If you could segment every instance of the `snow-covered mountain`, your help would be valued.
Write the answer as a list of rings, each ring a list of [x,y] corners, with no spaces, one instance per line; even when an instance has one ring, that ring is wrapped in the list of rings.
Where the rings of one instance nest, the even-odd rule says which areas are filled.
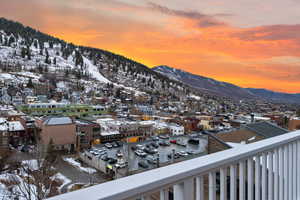
[[[162,74],[169,77],[169,78],[174,80],[179,81],[192,87],[204,91],[208,91],[220,95],[231,97],[238,99],[263,99],[268,101],[284,103],[300,103],[300,94],[293,94],[276,92],[264,89],[247,88],[243,88],[229,83],[218,81],[213,79],[198,75],[193,74],[177,69],[166,66],[158,66],[152,69]]]
[[[174,80],[179,81],[192,87],[200,90],[205,91],[216,94],[235,98],[239,99],[248,98],[257,98],[257,97],[247,90],[245,89],[229,83],[223,82],[218,81],[213,79],[202,76],[197,75],[177,69],[166,66],[158,66],[154,68],[153,69],[153,70],[162,74],[169,77],[169,78]]]
[[[2,18],[0,18],[0,66],[1,70],[6,72],[27,71],[37,72],[41,74],[52,73],[58,73],[65,74],[66,78],[71,77],[76,77],[77,79],[92,80],[104,83],[111,83],[129,89],[152,93],[162,93],[166,95],[171,95],[179,96],[186,93],[186,88],[182,83],[168,78],[160,74],[141,64],[122,56],[104,50],[88,47],[78,46],[40,32],[29,27],[26,27],[19,23]]]

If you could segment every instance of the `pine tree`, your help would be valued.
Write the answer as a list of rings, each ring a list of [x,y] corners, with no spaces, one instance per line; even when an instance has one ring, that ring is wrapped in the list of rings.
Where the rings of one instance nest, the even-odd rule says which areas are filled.
[[[26,49],[23,47],[22,46],[21,53],[22,58],[25,58],[26,54]]]
[[[27,51],[26,52],[28,60],[31,60],[31,53],[30,48],[31,47],[27,46]]]
[[[36,39],[33,44],[36,49],[38,48],[38,41]]]
[[[34,88],[34,86],[31,78],[30,78],[27,84],[27,87],[30,88]]]
[[[15,42],[15,38],[12,36],[9,38],[8,45],[9,46],[13,45],[11,44]]]
[[[45,62],[46,64],[50,64],[51,62],[49,58],[49,54],[47,48],[46,51],[46,55]]]

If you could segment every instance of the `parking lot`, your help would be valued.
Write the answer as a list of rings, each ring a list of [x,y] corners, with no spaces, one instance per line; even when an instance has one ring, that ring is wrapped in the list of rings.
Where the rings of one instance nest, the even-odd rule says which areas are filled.
[[[120,173],[124,175],[140,170],[145,170],[155,168],[162,165],[166,165],[166,164],[196,157],[196,156],[205,155],[207,147],[207,137],[200,134],[189,136],[186,135],[170,137],[166,136],[152,137],[143,142],[126,144],[128,143],[121,144],[120,142],[116,143],[109,144],[105,144],[97,145],[88,152],[99,159],[101,159],[101,163],[112,166]]]

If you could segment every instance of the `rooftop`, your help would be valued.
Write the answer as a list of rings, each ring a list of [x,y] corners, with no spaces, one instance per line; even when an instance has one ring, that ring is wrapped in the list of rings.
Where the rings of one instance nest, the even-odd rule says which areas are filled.
[[[43,120],[43,124],[48,125],[63,125],[72,124],[73,122],[71,118],[69,117],[58,117],[50,116],[52,117],[47,117]]]

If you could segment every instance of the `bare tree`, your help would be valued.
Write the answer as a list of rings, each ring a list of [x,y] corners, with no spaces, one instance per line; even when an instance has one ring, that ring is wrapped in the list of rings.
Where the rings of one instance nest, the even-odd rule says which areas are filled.
[[[52,151],[52,145],[49,143],[46,156],[42,156],[42,153],[35,153],[34,159],[27,161],[23,161],[18,163],[18,168],[12,173],[8,175],[7,179],[9,182],[8,193],[6,194],[6,198],[10,197],[10,199],[18,199],[20,198],[28,200],[41,200],[47,198],[55,189],[55,183],[56,181],[54,176],[56,173],[55,166],[57,162],[57,157]]]

